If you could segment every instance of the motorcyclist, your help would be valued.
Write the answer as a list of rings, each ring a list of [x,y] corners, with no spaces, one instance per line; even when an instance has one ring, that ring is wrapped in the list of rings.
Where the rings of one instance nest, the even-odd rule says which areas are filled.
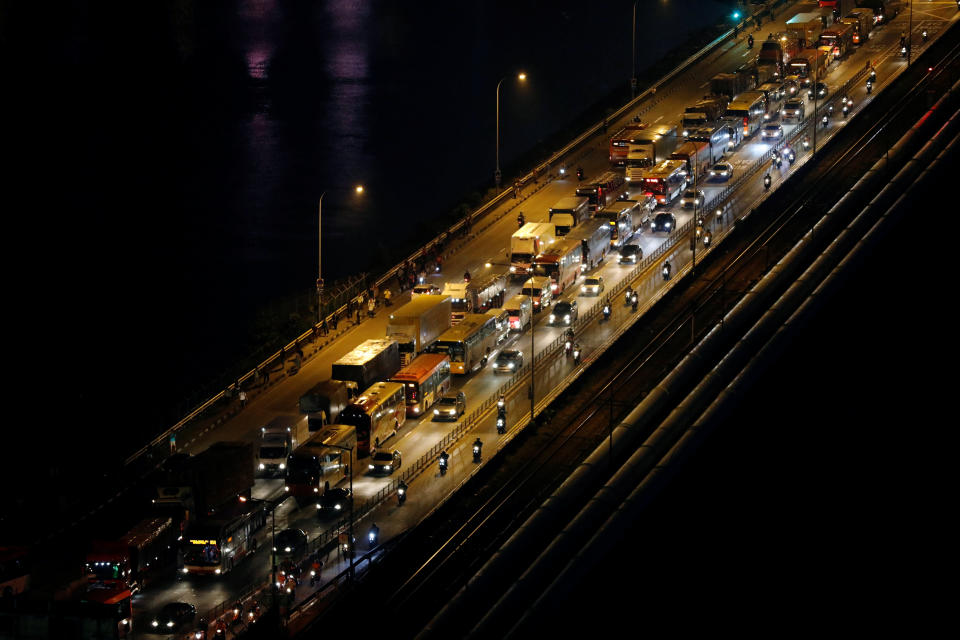
[[[577,170],[577,175],[578,181],[583,179],[584,174],[583,169],[582,167],[578,167]]]
[[[866,91],[868,95],[872,93],[873,82],[872,81],[868,79],[866,83]]]
[[[769,188],[771,184],[771,177],[769,173],[767,173],[764,177],[763,182],[764,180],[764,185],[765,189],[769,189]]]
[[[574,355],[574,363],[579,364],[581,356],[581,350],[580,346],[577,342],[574,346],[573,357]]]
[[[498,397],[498,403],[497,401],[498,408],[503,408],[505,405],[505,395],[504,393],[500,393]]]
[[[440,469],[442,473],[446,471],[448,464],[449,455],[445,450],[440,453],[438,458],[439,464]]]
[[[479,460],[481,456],[482,449],[483,443],[479,437],[473,442],[473,454],[474,460]]]
[[[828,116],[826,115],[824,115],[821,120],[821,124],[825,129],[828,124]]]
[[[869,80],[871,83],[876,82],[876,78],[877,78],[875,69],[871,69],[871,71],[869,76]]]
[[[923,42],[927,42],[928,38],[928,33],[927,29],[923,29],[922,32],[922,38]]]
[[[636,292],[635,291],[631,299],[632,311],[636,311],[638,307],[638,296]]]
[[[469,283],[471,278],[471,275],[468,269],[464,273],[464,282]]]
[[[900,46],[902,49],[905,45],[906,41],[906,36],[904,31],[901,31],[900,38]]]
[[[631,304],[633,294],[633,290],[629,285],[626,289],[625,296],[625,305],[627,305]]]
[[[518,228],[522,227],[525,223],[525,217],[522,211],[518,214],[517,218]]]
[[[754,41],[753,36],[748,34],[747,40],[748,48],[752,48],[754,44]]]
[[[565,332],[566,339],[569,341],[572,341],[575,335],[575,333],[572,327],[568,327]]]
[[[379,537],[379,529],[375,523],[372,523],[371,527],[368,534],[368,540],[372,548],[377,545]]]
[[[671,263],[668,260],[663,262],[662,272],[664,279],[669,279],[672,269]]]
[[[408,486],[402,479],[398,483],[397,493],[398,497],[398,501],[401,505],[405,502]]]
[[[809,135],[805,135],[803,139],[803,145],[806,150],[810,147],[810,140]]]
[[[602,311],[604,320],[609,320],[611,312],[611,309],[609,303],[605,303]]]

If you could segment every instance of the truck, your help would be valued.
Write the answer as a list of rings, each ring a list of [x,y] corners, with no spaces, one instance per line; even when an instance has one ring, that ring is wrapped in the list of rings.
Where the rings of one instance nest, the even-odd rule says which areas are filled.
[[[561,236],[566,235],[574,226],[590,217],[590,212],[589,199],[585,197],[567,196],[556,203],[548,210],[549,221],[555,225],[556,235]]]
[[[167,460],[154,503],[162,512],[183,524],[202,517],[219,507],[241,498],[249,498],[254,481],[254,450],[252,442],[219,441],[195,456],[176,454]]]
[[[810,47],[814,45],[820,32],[825,28],[819,14],[814,12],[798,13],[786,22],[786,31],[787,37],[797,40],[801,48]]]
[[[681,123],[682,137],[687,137],[691,130],[709,126],[716,124],[724,114],[729,101],[725,96],[717,95],[703,98],[693,105],[687,107],[681,117]]]
[[[895,18],[903,7],[903,3],[899,0],[856,0],[855,4],[857,8],[867,8],[873,11],[874,15],[874,23],[877,25],[886,23]]]
[[[513,276],[525,279],[532,273],[532,263],[535,256],[556,240],[555,224],[549,223],[542,223],[528,222],[512,235],[510,247],[510,262],[509,273]]]
[[[498,270],[487,271],[473,279],[468,283],[460,281],[446,283],[442,295],[451,297],[451,304],[449,318],[449,325],[455,325],[460,323],[466,314],[473,313],[482,313],[488,309],[499,307],[504,298],[507,282],[507,272]]]
[[[285,470],[287,456],[310,437],[309,425],[307,416],[295,414],[277,416],[261,428],[261,435],[257,451],[257,460],[256,475],[271,477],[282,476]]]
[[[587,197],[590,211],[595,212],[602,210],[610,203],[615,201],[625,189],[626,185],[624,176],[621,172],[608,171],[589,184],[579,186],[576,191],[576,197]]]
[[[855,8],[848,13],[843,19],[856,21],[854,39],[854,44],[863,44],[869,40],[872,31],[875,25],[875,21],[872,9],[866,8]]]
[[[820,50],[812,48],[801,50],[791,61],[788,71],[788,75],[794,75],[801,79],[804,79],[808,85],[811,78],[818,77],[823,78],[827,68],[828,62],[830,58]]]
[[[398,342],[402,366],[409,364],[416,356],[422,352],[450,327],[451,319],[451,295],[421,295],[401,307],[389,315],[386,331],[386,336]]]
[[[625,164],[629,148],[634,142],[640,132],[647,126],[640,122],[633,122],[624,127],[611,137],[609,149],[609,159],[612,166],[617,167],[624,166]]]
[[[676,127],[665,125],[659,125],[650,128],[645,132],[645,136],[639,140],[639,144],[632,148],[627,160],[626,181],[636,183],[647,169],[667,158],[676,148],[679,142]]]
[[[175,564],[177,553],[177,539],[180,533],[172,518],[152,516],[142,520],[117,539],[103,540],[93,540],[86,558],[85,572],[90,582],[126,588],[135,593],[143,588],[147,582],[157,577],[162,570]]]
[[[355,383],[358,389],[366,389],[375,382],[386,380],[401,368],[399,346],[396,340],[386,338],[367,340],[359,345],[353,350],[332,364],[332,377],[339,380],[350,381]]]
[[[853,24],[845,23],[841,21],[836,23],[828,29],[824,30],[820,35],[818,48],[826,54],[834,59],[838,59],[844,55],[853,48],[853,37],[855,30]]]
[[[711,78],[710,83],[710,90],[712,95],[724,96],[731,101],[733,97],[750,88],[751,79],[743,74],[731,73],[720,73]]]
[[[317,383],[299,398],[299,411],[307,416],[308,431],[314,432],[326,425],[336,422],[340,412],[351,403],[358,394],[358,386],[355,382],[335,379],[331,379]]]
[[[671,154],[670,159],[686,161],[686,168],[687,174],[696,179],[703,177],[709,170],[713,163],[713,157],[711,145],[707,142],[699,141],[688,141],[681,145]]]

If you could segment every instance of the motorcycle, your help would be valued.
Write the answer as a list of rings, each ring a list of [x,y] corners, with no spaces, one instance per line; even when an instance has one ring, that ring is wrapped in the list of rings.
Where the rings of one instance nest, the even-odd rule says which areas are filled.
[[[849,112],[849,106],[845,103],[842,108],[842,114],[845,119],[848,114]]]
[[[506,429],[506,420],[504,416],[501,415],[497,417],[496,424],[497,433],[501,435],[505,433]]]
[[[579,365],[581,360],[581,351],[578,344],[578,346],[574,348],[573,355],[574,363],[575,365]]]
[[[439,469],[442,476],[446,473],[448,466],[448,460],[449,456],[446,452],[442,452],[439,457]]]
[[[872,84],[872,82],[868,80],[866,84],[866,91],[868,95],[872,93],[873,82]]]
[[[636,292],[634,292],[631,299],[632,312],[636,312],[636,311],[638,307],[638,296]]]
[[[603,317],[603,321],[608,321],[610,317],[611,311],[609,304],[605,304],[602,311]]]
[[[809,150],[810,146],[810,141],[809,136],[804,136],[803,143],[804,150]]]
[[[788,161],[791,165],[793,164],[796,158],[795,152],[792,149],[788,148],[785,151],[785,155]]]
[[[769,174],[766,174],[763,181],[765,190],[769,189],[771,185],[771,178]]]
[[[632,299],[633,293],[632,289],[628,287],[625,293],[625,301],[624,306],[630,306],[632,302]]]
[[[582,181],[584,174],[582,167],[578,167],[577,172],[577,177],[578,181]]]
[[[921,34],[923,43],[926,43],[928,39],[928,32],[925,28]]]
[[[722,218],[723,212],[722,208],[717,208],[715,212],[715,216],[718,220]]]
[[[752,35],[748,35],[747,40],[748,48],[752,49],[754,44],[754,40]]]
[[[572,351],[572,342],[568,339],[565,343],[564,351],[565,355],[565,356],[569,357]]]
[[[821,120],[822,128],[826,128],[828,124],[828,116],[824,115]]]
[[[706,231],[703,237],[703,244],[705,248],[709,247],[712,241],[712,235],[710,231]]]
[[[517,217],[518,229],[522,227],[525,223],[525,218],[521,212]]]
[[[465,283],[469,283],[471,279],[471,275],[469,271],[465,271],[463,278]]]
[[[403,505],[406,499],[407,489],[407,485],[401,481],[398,485],[397,493],[398,499],[398,505],[401,506]]]
[[[503,411],[505,406],[505,398],[504,394],[501,393],[498,398],[497,404],[498,408],[498,411]]]
[[[872,84],[876,82],[877,76],[875,70],[871,70],[868,81]]]
[[[901,48],[900,53],[901,57],[906,58],[908,55],[908,46],[904,44]]]
[[[669,279],[671,274],[671,269],[672,271],[671,265],[669,261],[665,261],[662,268],[662,275],[665,280]]]
[[[368,542],[371,549],[376,547],[378,543],[379,531],[378,527],[374,524],[371,529],[368,533]]]
[[[472,449],[473,457],[473,461],[476,463],[480,462],[482,457],[482,442],[478,439],[473,445]]]

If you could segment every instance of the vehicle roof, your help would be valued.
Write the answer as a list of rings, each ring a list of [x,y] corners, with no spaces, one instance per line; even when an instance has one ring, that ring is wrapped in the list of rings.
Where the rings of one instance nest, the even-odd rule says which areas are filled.
[[[404,381],[418,380],[424,375],[433,369],[443,361],[449,359],[447,355],[441,354],[424,353],[417,357],[393,376],[391,377],[391,381],[399,380]]]
[[[350,352],[338,359],[334,364],[341,364],[348,365],[363,364],[371,360],[377,355],[390,347],[391,343],[396,343],[391,339],[369,339],[359,345]]]
[[[566,301],[562,300],[557,302],[556,302],[554,306],[555,309],[561,307],[571,306],[571,307],[577,303],[574,301]]]
[[[550,283],[550,279],[545,276],[533,276],[523,283],[523,288],[533,287],[532,288],[542,287],[547,285]]]
[[[418,317],[422,316],[426,311],[438,305],[443,304],[449,296],[443,295],[420,295],[397,309],[389,315],[389,320],[392,321],[399,319]]]

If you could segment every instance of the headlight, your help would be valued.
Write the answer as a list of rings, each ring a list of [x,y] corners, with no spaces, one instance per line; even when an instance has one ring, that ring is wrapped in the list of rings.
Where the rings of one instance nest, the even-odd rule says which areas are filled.
[[[511,363],[508,363],[508,368],[512,369],[515,368],[515,364],[513,362],[509,362]]]
[[[586,291],[587,287],[586,285],[582,285],[581,288],[582,291]]]
[[[341,505],[339,503],[334,506],[335,511],[336,510],[341,510]]]
[[[569,323],[570,321],[570,316],[571,315],[567,314],[564,317],[564,321]]]
[[[153,627],[157,627],[159,624],[157,620],[153,620],[151,624]]]
[[[285,463],[280,463],[279,465],[279,469],[282,470],[286,469],[285,468]]]
[[[318,487],[314,487],[313,490],[314,493],[318,493],[319,491]]]
[[[264,470],[265,468],[265,464],[260,462],[259,467],[260,470]]]
[[[371,470],[375,469],[375,465],[369,463],[368,468]]]
[[[284,550],[288,553],[291,552],[291,547],[287,546],[286,546]]]
[[[390,465],[386,465],[385,468],[385,470],[390,471],[392,468],[392,466]]]
[[[182,573],[187,574],[189,573],[189,569],[186,567],[185,566],[182,570]]]
[[[222,569],[218,568],[214,570],[216,575],[220,575],[221,574],[221,570]]]
[[[439,415],[439,411],[438,409],[434,409],[434,413],[435,415]]]
[[[671,227],[671,223],[667,222],[666,224],[665,222],[665,228],[668,229]]]
[[[166,624],[167,627],[170,628],[174,626],[174,622],[172,621],[168,621]]]
[[[285,492],[289,492],[290,489],[289,486],[285,486],[284,489]]]
[[[512,273],[516,271],[516,267],[514,266],[510,266],[509,269],[510,272]]]
[[[556,318],[557,317],[553,314],[551,314],[549,318],[550,322],[554,322]]]

